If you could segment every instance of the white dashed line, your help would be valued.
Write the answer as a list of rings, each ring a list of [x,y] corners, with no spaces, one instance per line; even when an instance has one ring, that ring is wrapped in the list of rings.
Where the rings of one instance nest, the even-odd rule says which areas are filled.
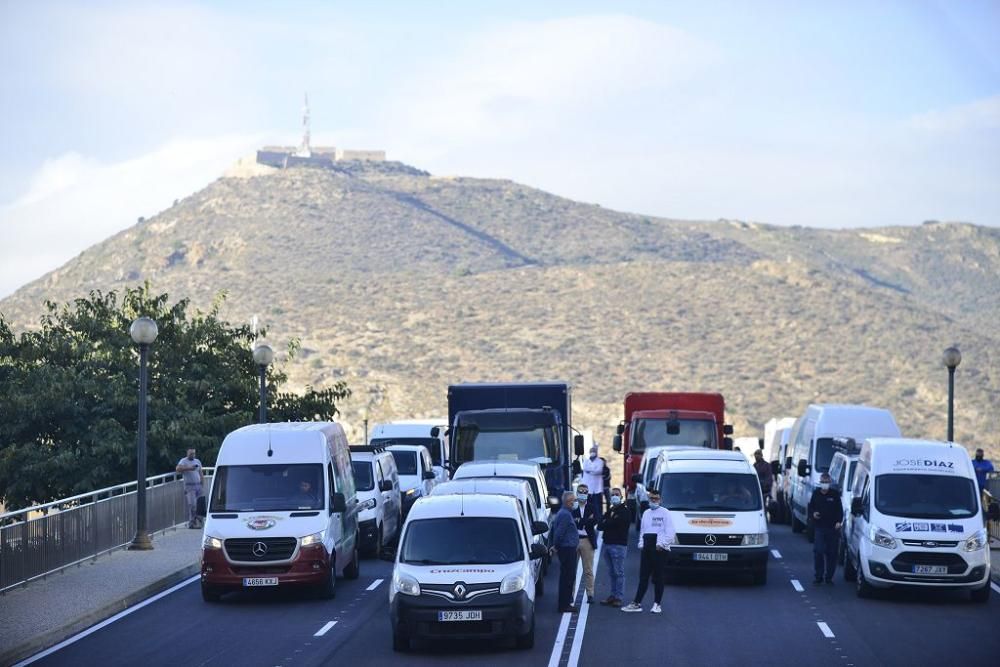
[[[777,549],[773,549],[772,548],[771,553],[775,559],[782,559],[782,555],[781,554]]]
[[[801,584],[798,580],[792,578],[791,583],[796,592],[803,592],[804,590],[803,586]]]
[[[383,581],[384,580],[380,578],[373,581],[366,589],[367,591],[371,591],[376,589]]]
[[[834,638],[835,636],[833,632],[825,622],[817,622],[818,627],[826,638]]]
[[[312,636],[319,637],[324,635],[337,624],[337,621],[329,621],[319,630]]]

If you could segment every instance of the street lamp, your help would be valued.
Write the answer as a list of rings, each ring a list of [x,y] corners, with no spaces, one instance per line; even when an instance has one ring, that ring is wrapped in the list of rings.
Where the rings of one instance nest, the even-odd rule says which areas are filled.
[[[137,492],[137,505],[136,533],[128,549],[133,550],[152,550],[153,547],[147,527],[146,495],[147,439],[147,359],[149,346],[154,342],[158,334],[157,323],[149,317],[143,316],[133,321],[130,327],[130,336],[139,347],[140,360],[138,414]]]
[[[274,356],[274,352],[270,345],[262,342],[256,345],[253,349],[253,358],[259,369],[259,390],[260,400],[259,413],[259,423],[267,423],[267,417],[266,372],[267,367],[273,362]]]
[[[961,361],[961,355],[960,350],[956,347],[952,346],[947,348],[943,354],[943,360],[944,364],[948,369],[949,376],[948,385],[948,410],[947,433],[947,441],[954,442],[954,379],[955,371]]]

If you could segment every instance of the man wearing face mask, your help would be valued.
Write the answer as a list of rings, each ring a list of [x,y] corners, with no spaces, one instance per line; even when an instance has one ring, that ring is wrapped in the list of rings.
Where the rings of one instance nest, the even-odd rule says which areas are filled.
[[[819,489],[814,491],[808,505],[808,512],[814,529],[814,560],[815,576],[814,583],[819,584],[825,582],[832,585],[836,568],[841,524],[844,518],[842,503],[839,492],[831,488],[831,478],[826,472],[821,475]]]
[[[993,472],[994,467],[991,461],[984,458],[984,452],[982,448],[975,450],[975,456],[972,462],[980,492],[985,486],[988,473]]]
[[[602,511],[604,462],[598,455],[598,448],[596,444],[591,447],[589,454],[589,458],[583,463],[582,470],[583,473],[581,482],[587,486],[589,490],[588,502],[592,503],[596,514],[600,516]]]
[[[577,610],[572,604],[572,597],[576,571],[578,546],[580,539],[573,515],[574,508],[578,506],[578,502],[573,491],[568,491],[563,494],[561,507],[554,517],[550,533],[552,546],[556,553],[560,568],[558,591],[558,604],[560,613],[566,612],[571,613]]]
[[[654,603],[650,611],[656,614],[662,613],[661,604],[664,587],[666,561],[670,546],[676,541],[676,535],[669,511],[660,506],[661,497],[657,490],[649,490],[649,507],[643,514],[641,521],[639,546],[641,550],[641,555],[638,588],[633,602],[621,608],[621,611],[633,613],[642,611],[641,604],[648,587],[651,578],[654,584]]]
[[[599,518],[596,513],[593,505],[589,500],[591,495],[586,484],[580,484],[577,489],[576,498],[578,502],[574,507],[572,512],[579,536],[578,550],[583,570],[583,581],[588,603],[594,603],[594,557],[597,544],[597,535],[596,528]]]
[[[631,521],[631,513],[624,503],[621,488],[613,488],[610,492],[610,502],[608,510],[598,524],[598,528],[603,534],[602,546],[604,557],[607,563],[611,585],[611,593],[609,597],[601,601],[602,605],[621,607],[623,603],[624,593],[624,566],[626,555],[628,534]]]

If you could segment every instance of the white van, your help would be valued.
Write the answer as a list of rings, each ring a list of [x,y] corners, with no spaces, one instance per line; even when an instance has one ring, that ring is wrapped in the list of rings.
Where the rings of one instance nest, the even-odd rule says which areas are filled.
[[[655,484],[662,497],[662,506],[670,511],[677,537],[667,556],[667,573],[672,578],[684,571],[698,570],[750,573],[756,584],[765,584],[767,579],[768,552],[768,529],[761,490],[757,475],[742,453],[722,450],[691,449],[661,452],[658,467],[661,475]]]
[[[368,444],[387,447],[391,445],[421,445],[426,446],[430,454],[437,482],[445,482],[449,477],[446,465],[447,459],[447,419],[442,417],[435,419],[421,419],[399,420],[375,425]],[[433,427],[438,427],[439,435],[435,437],[430,435]]]
[[[402,525],[402,510],[400,486],[394,456],[380,446],[351,446],[350,451],[359,509],[359,537],[362,551],[371,556],[378,555],[381,549],[395,540]]]
[[[428,449],[422,445],[391,445],[386,448],[395,459],[402,497],[402,506],[404,519],[411,505],[420,497],[429,496],[437,481],[437,476],[433,468],[432,458]]]
[[[835,453],[831,463],[829,472],[832,487],[840,493],[843,513],[844,518],[849,516],[852,496],[853,484],[856,474],[860,451],[860,446],[852,439],[842,438],[835,440]],[[841,530],[841,537],[838,547],[838,563],[844,564],[845,560],[848,522],[843,520]]]
[[[405,523],[389,589],[389,597],[394,651],[408,651],[412,639],[447,636],[486,639],[512,637],[519,648],[530,649],[535,643],[535,568],[532,561],[545,557],[545,548],[532,542],[532,535],[549,529],[543,521],[528,526],[516,499],[506,495],[438,495],[420,499],[414,505]]]
[[[553,508],[557,509],[560,503],[559,499],[549,495],[546,479],[543,470],[537,462],[524,460],[507,460],[491,461],[472,461],[464,463],[453,474],[452,480],[471,479],[504,478],[523,479],[529,483],[535,502],[537,516],[547,516],[550,523],[552,519],[551,512]]]
[[[310,587],[325,597],[333,597],[337,573],[352,580],[359,576],[358,537],[358,507],[347,440],[341,425],[331,422],[287,423],[249,425],[227,435],[220,450],[209,496],[201,562],[201,587],[204,600],[217,602],[225,591],[261,587]]]
[[[897,438],[873,438],[863,442],[853,492],[844,578],[856,582],[858,597],[870,597],[877,587],[912,586],[968,589],[974,602],[987,602],[991,591],[989,542],[973,467],[966,448],[953,443]],[[986,513],[990,519],[1000,518],[1000,507],[993,503]]]
[[[888,410],[858,405],[813,404],[808,406],[805,412],[796,422],[791,437],[792,456],[794,468],[790,479],[791,520],[793,532],[799,533],[808,528],[807,535],[812,542],[812,529],[808,517],[808,504],[814,491],[818,486],[821,474],[828,472],[835,451],[834,439],[838,437],[851,438],[859,443],[870,437],[900,437],[900,431],[892,414]]]
[[[772,444],[769,450],[771,454],[765,454],[765,460],[770,462],[774,479],[773,480],[770,503],[770,510],[771,520],[776,523],[789,523],[791,519],[790,499],[791,479],[793,477],[790,438],[795,419],[791,419],[789,425],[778,425],[772,436]],[[785,420],[780,420],[778,424],[786,424]]]
[[[549,512],[540,512],[536,505],[529,481],[524,479],[506,478],[467,478],[447,482],[437,485],[432,492],[432,497],[442,495],[487,494],[508,495],[517,499],[526,525],[532,525],[536,522],[548,523]],[[548,557],[535,560],[536,596],[544,595],[544,578],[547,569]],[[548,549],[547,534],[534,534],[532,542]]]

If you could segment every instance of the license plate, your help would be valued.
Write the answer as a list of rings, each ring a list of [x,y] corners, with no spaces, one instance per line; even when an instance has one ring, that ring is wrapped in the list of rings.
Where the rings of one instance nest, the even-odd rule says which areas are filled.
[[[478,621],[482,620],[482,610],[458,610],[456,611],[438,611],[438,622]]]
[[[728,561],[728,553],[697,552],[693,554],[693,559],[697,561]]]
[[[948,570],[947,566],[916,565],[914,565],[912,569],[914,574],[940,575],[947,574]]]
[[[274,586],[278,585],[278,577],[249,577],[243,579],[243,586],[246,587]]]

